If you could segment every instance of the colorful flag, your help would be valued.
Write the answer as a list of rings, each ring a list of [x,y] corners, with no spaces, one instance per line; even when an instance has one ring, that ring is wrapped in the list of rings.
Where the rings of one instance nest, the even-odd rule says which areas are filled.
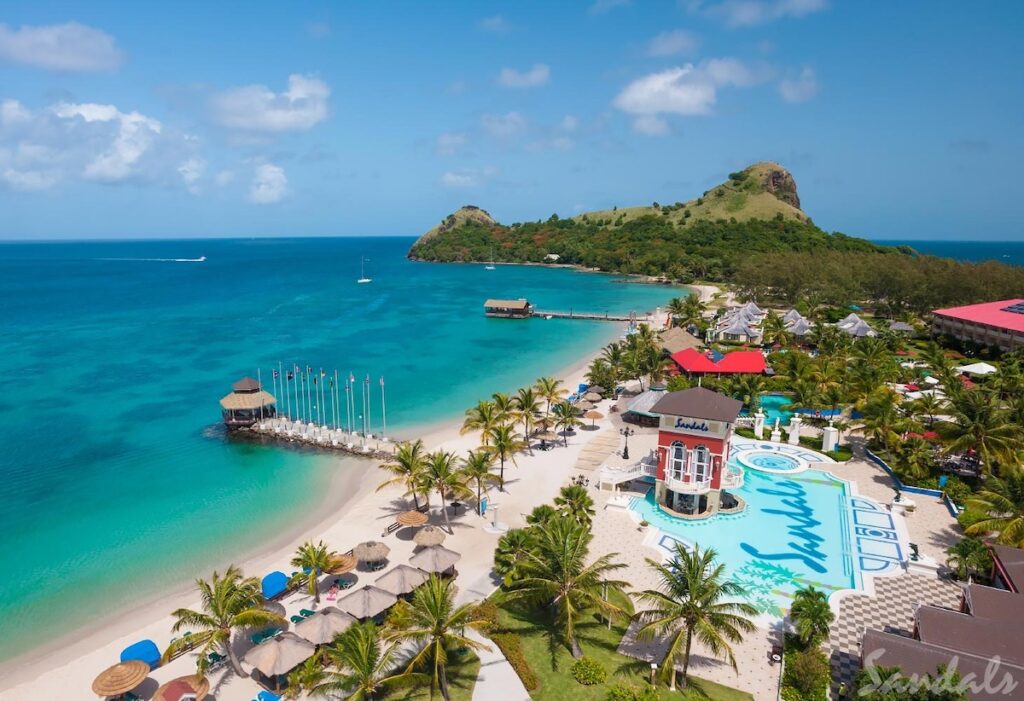
[[[293,376],[293,371],[289,371],[287,374],[287,379],[289,382],[293,380],[294,374]]]

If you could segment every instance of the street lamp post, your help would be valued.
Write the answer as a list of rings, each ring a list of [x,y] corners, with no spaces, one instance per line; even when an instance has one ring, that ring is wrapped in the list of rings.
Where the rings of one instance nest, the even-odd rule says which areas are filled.
[[[629,436],[634,435],[636,431],[634,431],[628,427],[624,427],[626,428],[620,429],[620,434],[625,437],[625,441],[624,448],[622,453],[622,457],[625,461],[629,459],[628,441]]]

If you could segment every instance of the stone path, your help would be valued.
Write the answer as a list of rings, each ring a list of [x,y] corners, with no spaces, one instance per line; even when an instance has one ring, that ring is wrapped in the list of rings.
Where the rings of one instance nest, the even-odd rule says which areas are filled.
[[[467,631],[467,637],[489,646],[490,650],[477,651],[481,666],[472,695],[473,701],[529,701],[530,696],[513,668],[494,643],[484,638],[474,631]]]

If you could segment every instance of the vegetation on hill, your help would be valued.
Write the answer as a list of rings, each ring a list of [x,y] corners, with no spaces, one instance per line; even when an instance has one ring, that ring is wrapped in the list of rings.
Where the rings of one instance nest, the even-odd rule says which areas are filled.
[[[463,207],[419,239],[408,252],[412,259],[442,262],[484,261],[571,264],[609,272],[646,275],[686,283],[699,279],[735,283],[748,298],[778,297],[791,303],[809,298],[815,303],[839,306],[868,301],[893,315],[943,306],[1016,296],[1024,286],[1024,269],[997,263],[964,263],[917,254],[909,247],[888,247],[817,227],[801,209],[793,176],[776,164],[760,163],[730,175],[729,180],[690,202],[597,211],[566,220],[554,215],[543,221],[501,225],[477,207]]]

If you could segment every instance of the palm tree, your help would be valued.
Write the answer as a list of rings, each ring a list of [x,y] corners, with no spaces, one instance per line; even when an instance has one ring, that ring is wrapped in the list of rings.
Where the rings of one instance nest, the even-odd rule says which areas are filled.
[[[1014,425],[994,394],[986,391],[976,390],[962,393],[958,396],[954,395],[950,412],[954,421],[945,426],[950,440],[946,447],[947,453],[974,451],[981,460],[983,469],[988,473],[993,472],[993,466],[1014,461],[1014,452],[1020,447],[1019,426]]]
[[[552,404],[561,401],[562,398],[568,394],[567,389],[561,387],[561,381],[550,377],[541,377],[536,382],[534,386],[538,397],[546,402],[546,406],[545,417],[549,416]]]
[[[686,314],[685,300],[682,298],[677,297],[672,299],[667,303],[666,308],[672,319],[672,326],[685,326],[684,318]]]
[[[478,514],[482,514],[482,498],[487,492],[487,485],[494,483],[499,478],[492,471],[494,460],[493,454],[485,450],[469,451],[463,463],[460,473],[467,487],[475,487],[477,498],[477,506]]]
[[[605,554],[588,563],[588,548],[593,536],[586,527],[560,516],[534,528],[536,541],[533,548],[525,550],[518,565],[519,578],[512,582],[506,596],[512,600],[526,600],[551,610],[563,640],[575,658],[583,657],[576,630],[585,611],[596,610],[604,616],[613,617],[625,615],[630,605],[624,591],[627,582],[609,579],[609,575],[625,565],[611,561],[615,554]]]
[[[530,525],[541,525],[558,516],[559,511],[549,504],[541,504],[533,508],[530,513],[526,516],[526,522]]]
[[[392,477],[384,481],[377,488],[377,492],[395,484],[399,484],[407,488],[407,494],[413,495],[415,508],[419,510],[418,493],[422,480],[422,475],[425,465],[425,449],[423,441],[419,439],[414,442],[403,442],[396,451],[393,462],[380,465],[381,468],[391,473]]]
[[[1003,479],[991,478],[985,482],[985,488],[966,501],[968,509],[982,513],[987,517],[964,529],[967,534],[983,536],[989,533],[997,533],[996,543],[1024,549],[1024,475],[1018,474],[1009,475]]]
[[[554,407],[555,421],[555,427],[563,432],[564,445],[567,446],[568,433],[576,427],[583,425],[583,421],[577,416],[576,409],[566,401],[562,401]]]
[[[554,502],[561,514],[575,521],[581,525],[589,526],[595,513],[593,500],[584,486],[575,484],[562,487],[558,496],[555,497]]]
[[[314,603],[320,603],[319,584],[319,577],[323,572],[328,571],[337,554],[329,549],[322,540],[315,544],[310,541],[300,546],[291,561],[291,566],[300,568],[307,573],[307,585],[309,593],[314,597]]]
[[[322,653],[318,652],[287,674],[288,683],[283,697],[290,699],[298,699],[305,695],[311,695],[316,687],[322,684],[328,677],[328,673],[324,666]]]
[[[936,416],[942,412],[946,403],[945,400],[933,394],[924,394],[913,403],[913,410],[916,414],[926,416],[928,420],[928,425],[930,429],[934,424]]]
[[[588,384],[592,386],[597,385],[608,388],[614,387],[616,379],[611,367],[604,358],[598,357],[591,362],[586,373],[585,378]]]
[[[760,395],[764,392],[766,385],[764,376],[748,374],[736,376],[731,387],[734,398],[740,399],[743,403],[751,412],[755,412],[760,406]]]
[[[920,437],[911,437],[895,444],[894,451],[897,465],[900,471],[906,475],[917,478],[923,478],[929,475],[934,464],[934,460],[930,445]]]
[[[778,344],[782,346],[787,346],[791,344],[794,338],[792,332],[788,329],[784,318],[773,310],[769,310],[762,323],[762,334],[765,343],[769,345]]]
[[[792,403],[800,408],[808,408],[813,409],[820,399],[820,392],[818,387],[813,381],[807,380],[798,380],[792,384]]]
[[[392,631],[388,634],[388,638],[413,645],[419,651],[411,657],[406,668],[407,674],[416,669],[430,668],[431,689],[439,689],[445,701],[450,701],[447,674],[448,652],[457,648],[477,650],[489,650],[487,646],[465,636],[465,628],[482,625],[485,621],[476,615],[477,605],[469,603],[456,607],[454,603],[455,591],[452,581],[432,574],[427,581],[416,590],[410,602],[401,602],[393,608],[388,617],[388,624]]]
[[[621,380],[625,362],[624,349],[621,343],[617,342],[612,342],[602,350],[602,357],[608,364],[616,381]]]
[[[490,445],[485,448],[500,460],[499,489],[504,492],[504,468],[507,461],[511,461],[513,465],[517,465],[515,455],[526,449],[528,444],[515,432],[513,427],[509,425],[493,427],[489,433]]]
[[[991,554],[988,547],[983,541],[976,538],[969,537],[962,539],[946,550],[947,557],[946,565],[952,569],[958,579],[965,580],[973,573],[983,573],[988,574],[992,566]]]
[[[466,412],[466,417],[460,430],[460,434],[465,434],[474,431],[480,431],[482,435],[482,444],[487,445],[488,433],[492,428],[501,424],[504,419],[494,402],[483,400]]]
[[[517,413],[524,429],[523,434],[529,446],[528,438],[532,435],[535,422],[540,413],[540,402],[533,388],[519,388],[516,395],[516,403]],[[532,447],[530,449],[532,455]]]
[[[823,591],[816,589],[812,586],[799,589],[795,594],[793,603],[790,610],[790,618],[803,645],[816,645],[828,635],[829,629],[835,617],[829,606],[827,597]]]
[[[691,553],[680,543],[676,543],[674,553],[666,564],[647,559],[648,563],[657,573],[660,580],[659,589],[642,591],[638,597],[652,606],[633,617],[641,623],[636,635],[642,639],[668,635],[669,643],[660,666],[662,681],[668,681],[671,689],[675,689],[677,664],[681,661],[684,687],[686,682],[692,644],[694,637],[705,647],[717,656],[723,656],[736,670],[736,662],[730,644],[740,642],[744,633],[754,631],[754,624],[747,618],[756,615],[757,610],[749,604],[735,601],[743,592],[742,587],[725,577],[724,565],[715,562],[716,552],[712,549],[702,550],[696,545]]]
[[[498,414],[500,424],[517,420],[517,404],[515,398],[505,393],[497,392],[492,395],[492,402]]]
[[[472,496],[472,492],[465,486],[461,474],[455,467],[456,457],[455,453],[439,450],[428,455],[423,479],[424,488],[428,491],[437,491],[441,500],[441,508],[448,532],[453,533],[447,508],[447,497],[457,498]]]
[[[378,628],[371,620],[353,625],[336,637],[332,643],[324,649],[325,656],[336,667],[336,671],[329,672],[325,681],[315,687],[311,695],[315,697],[327,696],[348,701],[371,701],[380,693],[399,684],[425,680],[425,674],[392,673],[398,661],[398,643],[386,644],[382,639]]]
[[[691,294],[685,300],[683,304],[683,311],[680,321],[683,326],[699,326],[703,320],[703,315],[706,309],[706,305],[701,299],[700,294]]]
[[[896,443],[898,439],[897,433],[902,429],[903,418],[899,412],[896,394],[886,388],[882,388],[869,396],[863,408],[864,425],[866,434],[879,445],[887,447]]]
[[[259,580],[253,577],[245,578],[239,569],[232,565],[222,575],[215,571],[209,582],[202,579],[196,580],[202,602],[200,611],[183,608],[177,609],[171,615],[176,619],[171,632],[177,632],[183,629],[199,629],[187,638],[180,638],[170,644],[164,652],[164,661],[169,660],[188,646],[194,646],[199,652],[197,664],[198,674],[204,674],[208,664],[208,653],[225,651],[235,672],[240,676],[245,676],[232,643],[233,632],[237,630],[287,624],[286,620],[278,614],[263,608],[264,601]]]
[[[508,531],[499,538],[494,555],[494,568],[496,573],[503,578],[507,584],[520,577],[520,566],[525,556],[525,552],[534,546],[535,536],[531,528],[516,528]]]

